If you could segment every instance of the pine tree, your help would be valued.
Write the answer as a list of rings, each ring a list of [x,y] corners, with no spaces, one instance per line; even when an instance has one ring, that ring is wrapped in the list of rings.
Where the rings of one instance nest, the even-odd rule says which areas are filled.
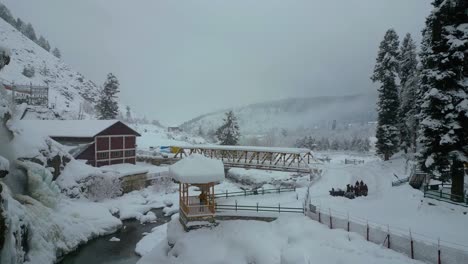
[[[374,82],[380,82],[378,104],[377,102],[378,118],[378,123],[376,133],[377,142],[376,145],[377,153],[384,156],[384,160],[388,160],[392,155],[398,151],[399,137],[398,127],[399,127],[398,115],[399,103],[398,88],[396,82],[396,78],[398,71],[398,49],[399,43],[398,36],[393,29],[389,29],[386,33],[384,38],[380,45],[375,67],[371,80]]]
[[[400,127],[399,125],[401,147],[406,153],[409,148],[413,149],[416,147],[417,127],[418,126],[416,116],[419,112],[419,107],[417,103],[417,94],[419,86],[419,73],[417,68],[418,64],[416,48],[416,44],[408,32],[403,40],[400,48],[399,59],[399,75],[401,88],[400,93],[400,107],[399,111]]]
[[[31,40],[35,42],[37,41],[37,37],[34,29],[31,23],[28,23],[23,29],[22,33]]]
[[[37,41],[36,42],[38,45],[47,51],[50,51],[50,45],[48,41],[41,35]]]
[[[24,26],[25,26],[23,21],[19,18],[17,18],[15,23],[14,25],[17,30],[21,32],[23,31]]]
[[[98,114],[98,118],[104,120],[115,119],[119,113],[118,108],[117,97],[117,93],[119,93],[119,82],[117,78],[111,73],[107,74],[107,79],[105,83],[96,106]]]
[[[60,50],[56,47],[55,47],[52,52],[52,53],[55,57],[60,58],[62,57]]]
[[[221,145],[235,145],[238,143],[240,136],[239,126],[238,123],[237,118],[234,114],[233,111],[230,111],[225,114],[227,116],[222,120],[224,121],[223,125],[219,127],[216,131],[216,136],[218,140],[219,140]]]
[[[16,21],[15,20],[9,9],[4,5],[0,3],[0,18],[1,18],[11,25],[14,25]]]
[[[421,108],[421,133],[419,139],[422,146],[420,153],[420,163],[422,168],[429,172],[439,175],[450,172],[452,181],[452,195],[458,195],[462,197],[464,188],[463,163],[468,162],[468,66],[467,62],[468,46],[468,15],[466,11],[468,7],[468,1],[448,0],[435,0],[433,3],[434,9],[427,19],[423,37],[421,60],[423,67],[421,80],[424,93]],[[460,200],[453,196],[452,200]]]

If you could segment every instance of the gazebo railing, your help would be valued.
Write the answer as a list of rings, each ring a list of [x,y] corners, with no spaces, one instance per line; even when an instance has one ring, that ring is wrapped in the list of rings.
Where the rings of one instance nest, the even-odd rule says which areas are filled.
[[[186,201],[181,200],[179,201],[180,205],[180,207],[184,213],[188,216],[196,216],[211,215],[215,213],[215,209],[214,200],[212,199],[208,199],[207,203],[201,204],[199,199],[198,196],[189,196],[188,199],[188,203],[187,205]]]

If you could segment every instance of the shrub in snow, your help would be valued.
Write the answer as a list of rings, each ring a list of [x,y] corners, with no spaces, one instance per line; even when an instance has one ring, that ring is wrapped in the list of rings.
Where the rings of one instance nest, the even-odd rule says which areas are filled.
[[[101,175],[95,175],[88,178],[86,182],[87,187],[86,194],[88,198],[94,201],[101,201],[105,199],[111,199],[122,195],[122,188],[120,179],[114,176],[107,174]]]
[[[34,77],[35,73],[35,70],[33,66],[32,65],[28,65],[24,67],[22,73],[25,77],[31,78]]]
[[[161,177],[152,181],[151,183],[153,187],[156,192],[163,192],[166,194],[174,192],[174,189],[172,188],[174,185],[171,178],[169,177]]]

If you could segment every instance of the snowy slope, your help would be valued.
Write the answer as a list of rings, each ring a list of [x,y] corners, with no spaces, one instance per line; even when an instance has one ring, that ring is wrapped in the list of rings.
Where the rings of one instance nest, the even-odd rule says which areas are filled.
[[[220,126],[224,117],[224,113],[228,110],[233,110],[239,120],[240,129],[242,134],[264,134],[275,128],[284,128],[290,131],[315,128],[330,128],[332,120],[337,120],[338,126],[350,123],[364,123],[370,121],[375,121],[376,115],[375,109],[376,95],[372,94],[366,94],[364,95],[320,97],[296,98],[260,103],[211,113],[197,117],[181,125],[184,131],[198,132],[200,126],[205,133]]]
[[[69,113],[72,117],[79,112],[80,105],[88,104],[94,102],[98,94],[98,87],[92,81],[85,79],[83,75],[75,71],[68,65],[40,47],[35,43],[27,38],[13,27],[0,18],[0,45],[7,47],[11,50],[11,62],[0,74],[0,83],[10,84],[12,83],[19,84],[48,85],[50,89],[49,94],[49,103],[56,103],[56,110],[60,113]],[[28,78],[22,74],[24,67],[29,65],[35,68],[35,76]]]

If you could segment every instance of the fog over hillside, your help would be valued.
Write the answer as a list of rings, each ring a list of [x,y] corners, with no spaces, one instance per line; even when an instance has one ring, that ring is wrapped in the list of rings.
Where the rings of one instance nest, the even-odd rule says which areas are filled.
[[[217,128],[221,124],[224,117],[224,113],[229,110],[233,110],[239,120],[240,130],[243,135],[265,134],[275,130],[283,129],[292,132],[301,130],[305,133],[310,130],[331,128],[334,119],[338,127],[342,127],[351,124],[365,124],[376,120],[376,109],[375,104],[376,98],[376,94],[361,94],[359,95],[294,98],[253,104],[243,107],[234,108],[210,113],[195,118],[182,124],[181,127],[186,131],[196,133],[200,132],[207,133]]]

